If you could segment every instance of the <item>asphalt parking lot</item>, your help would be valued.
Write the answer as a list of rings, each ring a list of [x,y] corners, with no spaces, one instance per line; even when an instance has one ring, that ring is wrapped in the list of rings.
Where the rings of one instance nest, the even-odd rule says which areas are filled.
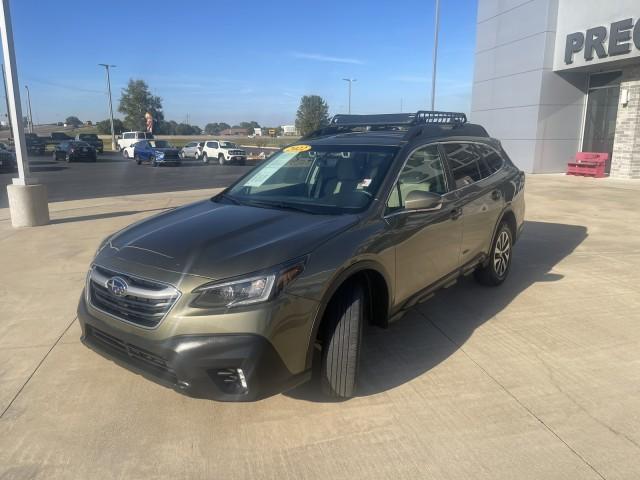
[[[321,397],[315,383],[255,403],[233,404],[187,398],[126,370],[83,347],[75,310],[90,260],[101,237],[158,211],[211,195],[215,189],[184,191],[66,201],[51,204],[52,224],[34,229],[12,230],[6,208],[0,211],[0,479],[129,478],[418,479],[640,479],[640,183],[547,175],[527,178],[527,211],[524,235],[516,246],[510,279],[500,288],[485,288],[467,278],[417,307],[388,329],[366,332],[358,397],[334,404]],[[122,166],[123,180],[133,170]]]
[[[98,155],[97,163],[86,162],[70,163],[56,162],[49,156],[32,156],[29,162],[33,175],[38,181],[47,185],[49,200],[53,202],[69,200],[162,192],[221,187],[228,185],[253,167],[254,162],[249,161],[247,166],[233,165],[222,166],[212,163],[208,165],[194,160],[187,160],[178,167],[170,166],[152,167],[148,164],[137,165],[131,160],[126,160],[118,153],[106,152]],[[0,208],[8,206],[6,189],[4,185],[10,184],[17,173],[0,173]]]

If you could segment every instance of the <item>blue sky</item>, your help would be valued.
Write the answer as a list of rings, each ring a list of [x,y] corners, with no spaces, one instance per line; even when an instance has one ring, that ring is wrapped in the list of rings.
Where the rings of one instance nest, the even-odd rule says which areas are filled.
[[[153,93],[162,97],[166,120],[186,121],[203,126],[209,122],[255,120],[264,125],[292,123],[301,95],[318,94],[326,98],[332,114],[347,112],[347,86],[342,77],[358,78],[353,90],[352,113],[397,112],[402,99],[404,111],[414,111],[429,106],[433,37],[433,0],[324,0],[320,2],[300,0],[224,2],[207,0],[177,1],[164,0],[111,0],[104,2],[93,0],[11,0],[15,45],[21,85],[30,85],[35,123],[58,121],[72,114],[95,122],[109,117],[104,72],[96,63],[117,64],[111,75],[115,109],[121,90],[130,78],[145,79]],[[441,29],[436,109],[469,111],[475,41],[476,0],[441,0]]]

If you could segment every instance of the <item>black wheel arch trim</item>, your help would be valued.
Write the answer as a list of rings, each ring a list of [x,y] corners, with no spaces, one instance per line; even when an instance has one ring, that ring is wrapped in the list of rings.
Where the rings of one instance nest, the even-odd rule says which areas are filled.
[[[334,295],[347,280],[360,272],[372,270],[381,275],[386,285],[387,291],[387,309],[385,316],[385,323],[380,327],[386,327],[390,311],[391,299],[393,295],[391,287],[392,283],[389,275],[385,268],[377,261],[370,259],[364,259],[356,262],[343,269],[332,278],[330,282],[330,286],[325,290],[313,320],[313,325],[308,340],[306,360],[306,367],[311,368],[315,346],[315,341],[317,337],[321,323],[330,302]]]

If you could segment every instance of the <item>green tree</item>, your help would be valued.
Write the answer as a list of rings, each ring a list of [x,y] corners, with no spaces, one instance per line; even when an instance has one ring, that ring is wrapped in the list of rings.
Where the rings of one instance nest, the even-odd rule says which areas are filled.
[[[258,122],[254,121],[249,121],[251,122],[241,122],[239,126],[241,128],[247,129],[250,134],[253,134],[254,130],[254,128],[260,128],[260,126]]]
[[[231,128],[229,124],[222,122],[220,123],[209,123],[206,125],[204,130],[207,135],[216,135],[222,131],[226,129]]]
[[[181,123],[177,125],[175,134],[178,135],[192,135],[199,134],[201,131],[199,127],[191,125],[185,123]]]
[[[303,136],[312,132],[329,124],[329,116],[328,114],[329,108],[325,100],[321,97],[317,95],[306,95],[301,98],[300,105],[298,109],[295,125]]]
[[[130,79],[128,85],[122,92],[119,104],[118,111],[125,115],[124,122],[127,129],[132,130],[146,130],[145,114],[148,112],[153,116],[154,122],[158,125],[165,119],[162,110],[162,102],[160,97],[152,95],[145,81]]]
[[[82,125],[82,121],[76,116],[70,116],[66,118],[65,123],[68,125],[75,127],[81,126]]]
[[[110,119],[105,119],[107,120],[100,121],[96,123],[96,127],[99,134],[111,134],[111,128]],[[114,131],[116,135],[121,134],[124,130],[124,125],[121,119],[114,119]]]

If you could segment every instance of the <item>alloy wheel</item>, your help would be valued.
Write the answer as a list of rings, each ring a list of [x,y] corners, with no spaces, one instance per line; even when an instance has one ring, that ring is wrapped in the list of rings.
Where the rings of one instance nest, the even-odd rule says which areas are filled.
[[[503,230],[499,235],[495,245],[493,263],[496,274],[500,277],[504,276],[507,270],[509,264],[511,245],[510,237],[507,231]]]

